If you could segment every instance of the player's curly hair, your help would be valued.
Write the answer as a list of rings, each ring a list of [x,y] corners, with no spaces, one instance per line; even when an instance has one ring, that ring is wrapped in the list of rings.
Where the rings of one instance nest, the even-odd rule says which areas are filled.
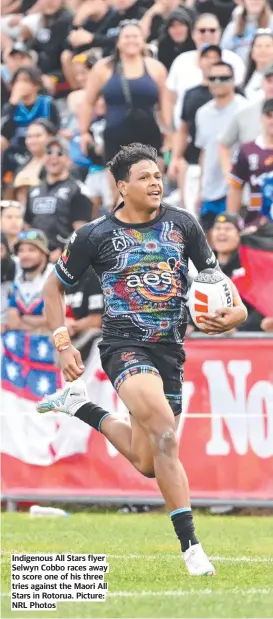
[[[130,173],[131,166],[143,160],[148,160],[152,161],[157,164],[158,158],[156,149],[149,145],[144,145],[140,143],[133,143],[126,146],[122,146],[120,150],[107,165],[107,166],[114,177],[116,183],[121,180],[128,180]]]

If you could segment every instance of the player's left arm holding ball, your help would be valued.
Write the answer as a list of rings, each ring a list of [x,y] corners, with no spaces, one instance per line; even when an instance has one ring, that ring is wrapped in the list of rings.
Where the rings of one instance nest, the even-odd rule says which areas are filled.
[[[214,314],[201,314],[200,318],[207,334],[217,334],[232,330],[247,319],[248,313],[236,287],[230,279],[226,277],[229,282],[232,291],[233,299],[233,307],[223,308],[216,310]],[[187,246],[188,255],[199,272],[209,268],[217,268],[220,270],[218,263],[208,243],[205,235],[200,225],[194,217],[189,216],[193,224],[188,237],[188,248]]]

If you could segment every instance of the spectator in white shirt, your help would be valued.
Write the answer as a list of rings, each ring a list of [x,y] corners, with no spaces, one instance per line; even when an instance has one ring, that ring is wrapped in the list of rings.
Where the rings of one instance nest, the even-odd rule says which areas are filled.
[[[273,62],[273,33],[269,30],[258,30],[253,40],[249,55],[244,83],[244,87],[246,96],[249,100],[255,100],[256,98],[260,98],[264,70],[268,64]]]
[[[171,124],[174,108],[174,123],[176,128],[179,126],[184,95],[186,90],[202,83],[203,76],[199,64],[200,51],[205,43],[218,45],[220,41],[221,33],[220,25],[218,19],[212,14],[203,14],[197,18],[194,27],[192,37],[196,45],[196,50],[185,52],[179,55],[174,61],[171,67],[166,83],[167,87],[168,104],[168,119]],[[233,68],[235,79],[235,84],[239,85],[243,82],[245,71],[245,67],[243,61],[233,52],[223,49],[222,57],[223,61],[229,63]]]
[[[200,157],[199,161],[201,169],[200,198],[199,196],[200,210],[200,221],[204,230],[208,233],[213,225],[217,215],[226,210],[226,205],[227,183],[221,169],[218,150],[219,144],[219,136],[223,128],[232,118],[237,111],[247,106],[245,98],[239,94],[235,94],[234,74],[231,65],[221,61],[211,67],[208,79],[210,91],[214,99],[207,103],[197,111],[196,118],[196,138],[195,143],[196,147],[200,149]]]

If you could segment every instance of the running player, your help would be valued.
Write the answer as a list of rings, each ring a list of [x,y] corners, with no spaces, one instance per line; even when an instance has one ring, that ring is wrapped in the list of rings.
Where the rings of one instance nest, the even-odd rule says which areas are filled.
[[[175,434],[182,406],[182,381],[184,359],[183,343],[187,322],[186,300],[188,259],[192,260],[198,271],[217,266],[217,262],[196,219],[185,211],[166,206],[161,202],[163,186],[155,149],[139,144],[132,144],[122,148],[109,165],[123,200],[115,211],[80,228],[72,237],[45,286],[45,310],[49,326],[52,330],[62,369],[66,380],[73,383],[56,394],[45,397],[38,407],[40,413],[55,409],[77,417],[103,434],[144,476],[156,478],[170,513],[188,570],[193,575],[216,574],[195,534],[187,478],[179,457],[178,442]],[[88,401],[84,384],[80,378],[84,369],[79,352],[71,345],[67,329],[63,326],[65,318],[63,298],[64,286],[75,284],[91,264],[100,278],[104,297],[103,335],[100,348],[102,366],[131,415],[129,424]],[[202,315],[207,330],[214,333],[230,330],[245,320],[247,313],[234,287],[234,307],[221,310],[217,316]]]

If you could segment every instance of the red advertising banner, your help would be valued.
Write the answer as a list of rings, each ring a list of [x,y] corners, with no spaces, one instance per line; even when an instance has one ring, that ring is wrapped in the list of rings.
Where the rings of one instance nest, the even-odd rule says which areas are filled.
[[[187,357],[183,397],[184,403],[178,432],[180,444],[180,456],[188,474],[192,498],[209,499],[249,499],[266,500],[273,499],[273,339],[234,339],[224,339],[188,340],[186,345]],[[110,444],[104,437],[77,420],[68,418],[63,415],[51,416],[48,442],[43,454],[38,452],[42,448],[42,429],[40,416],[32,412],[24,421],[18,436],[10,419],[11,403],[8,414],[5,410],[2,464],[2,492],[4,496],[13,495],[52,496],[61,498],[65,496],[101,498],[134,498],[146,500],[160,496],[156,481],[141,476]],[[89,368],[89,376],[92,369],[94,380],[103,387],[104,401],[101,405],[105,407],[105,393],[109,401],[109,409],[114,410],[118,408],[117,397],[101,369],[93,361]],[[27,436],[30,437],[30,423],[35,424],[36,442],[32,439],[24,453],[20,441],[20,433],[24,432],[28,422]],[[31,449],[38,451],[30,457]]]

